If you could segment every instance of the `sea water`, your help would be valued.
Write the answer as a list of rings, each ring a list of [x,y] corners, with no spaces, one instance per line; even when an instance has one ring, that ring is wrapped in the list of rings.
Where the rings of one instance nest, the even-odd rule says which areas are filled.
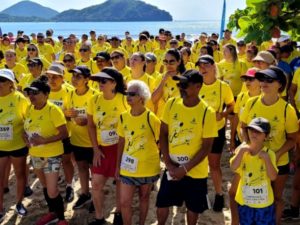
[[[61,34],[65,37],[72,33],[79,37],[84,33],[89,34],[89,31],[94,30],[96,31],[97,35],[102,34],[108,35],[108,37],[116,35],[123,39],[124,35],[124,31],[129,31],[132,37],[136,39],[141,31],[145,30],[149,31],[152,35],[157,35],[160,28],[163,28],[171,31],[173,35],[184,33],[186,34],[188,39],[192,40],[197,37],[199,37],[200,32],[206,32],[210,34],[214,32],[219,33],[220,31],[220,21],[212,20],[205,20],[203,21],[175,21],[167,22],[163,21],[159,22],[26,22],[22,23],[18,22],[14,22],[0,23],[0,26],[2,30],[2,33],[12,32],[16,34],[18,30],[22,30],[26,34],[41,32],[45,33],[46,30],[50,28],[54,30],[54,38]]]

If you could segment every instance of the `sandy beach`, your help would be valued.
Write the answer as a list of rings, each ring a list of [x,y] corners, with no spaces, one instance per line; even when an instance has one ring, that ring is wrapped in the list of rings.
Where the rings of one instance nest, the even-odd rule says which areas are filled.
[[[20,217],[15,214],[15,205],[14,201],[15,197],[15,179],[12,173],[11,175],[9,183],[10,192],[4,196],[4,205],[7,211],[6,217],[2,224],[9,225],[13,225],[17,224],[22,225],[33,225],[38,218],[48,211],[47,210],[42,192],[42,187],[39,182],[32,172],[30,175],[30,181],[34,194],[28,198],[25,198],[23,203],[28,208],[28,215],[25,217]],[[231,180],[233,175],[229,167],[229,160],[230,154],[225,149],[222,159],[223,181],[223,189],[225,193],[225,207],[222,213],[216,213],[211,210],[205,211],[199,218],[198,225],[230,225],[231,218],[230,217],[228,194],[228,190],[231,184]],[[73,202],[65,205],[66,209],[65,214],[67,219],[71,225],[86,225],[93,220],[93,214],[88,213],[88,207],[74,211],[72,207],[78,197],[80,185],[77,174],[76,173],[74,186],[76,195]],[[115,207],[115,187],[112,180],[109,180],[105,188],[105,216],[108,223],[106,224],[112,224]],[[177,225],[186,224],[185,214],[186,210],[185,207],[176,208],[174,207],[170,214],[167,224],[170,225]],[[152,191],[149,211],[146,223],[148,225],[153,225],[157,224],[156,217],[156,211],[155,204],[157,191],[159,187],[159,182],[158,182],[154,191]],[[292,176],[289,176],[289,179],[285,189],[284,198],[287,206],[291,195]],[[138,196],[136,195],[134,199],[133,209],[134,209],[133,224],[137,224],[138,220],[138,213],[139,209],[138,202]],[[214,198],[214,193],[211,179],[209,178],[208,182],[209,198],[212,202]],[[284,225],[299,225],[300,221],[290,221],[282,223]],[[65,185],[64,182],[60,184],[61,195],[64,196]]]

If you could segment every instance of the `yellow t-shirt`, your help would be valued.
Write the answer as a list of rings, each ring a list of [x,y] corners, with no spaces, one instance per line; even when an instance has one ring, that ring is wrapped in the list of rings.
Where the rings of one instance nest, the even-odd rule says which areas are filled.
[[[183,100],[180,98],[171,98],[166,104],[163,114],[162,121],[168,125],[168,135],[169,153],[172,160],[177,163],[182,164],[186,163],[194,157],[201,148],[203,138],[213,138],[218,136],[217,131],[216,115],[213,109],[206,104],[203,100],[200,100],[199,104],[193,107],[187,107],[183,104]],[[206,178],[208,175],[208,160],[206,156],[201,162],[190,170],[186,175],[194,178]]]
[[[144,113],[138,116],[132,116],[129,111],[123,112],[121,115],[119,120],[117,132],[119,136],[125,138],[125,143],[122,156],[120,174],[125,176],[136,177],[149,177],[157,175],[160,173],[160,165],[159,152],[158,147],[156,141],[159,139],[160,121],[154,114],[147,109]]]
[[[157,110],[156,115],[160,118],[162,115],[164,108],[165,105],[168,100],[173,97],[179,97],[180,95],[179,89],[178,89],[176,84],[179,82],[173,80],[172,77],[168,77],[163,88],[163,94],[159,101],[157,105]],[[158,78],[157,78],[155,82],[155,87],[158,87],[163,77],[162,76]]]
[[[51,91],[49,95],[49,101],[56,105],[57,106],[61,109],[65,109],[67,107],[68,103],[68,101],[70,98],[69,96],[72,90],[73,91],[74,89],[75,88],[67,84],[63,84],[60,90],[55,92]]]
[[[16,47],[15,50],[17,58],[17,61],[19,61],[23,58],[27,56],[27,51],[26,46],[23,50],[22,52],[19,47]]]
[[[71,108],[75,109],[78,113],[78,117],[82,117],[86,118],[87,117],[87,113],[88,103],[90,100],[94,95],[100,93],[95,90],[91,88],[89,88],[89,90],[83,95],[77,95],[75,90],[71,91],[70,95],[69,96],[69,100],[67,101],[68,105],[67,104],[67,109],[71,109]],[[71,119],[70,130],[71,128],[71,139],[70,137],[71,144],[76,146],[83,147],[92,147],[92,146],[88,133],[88,129],[87,125],[83,126],[81,126],[77,125],[73,119]]]
[[[207,86],[204,82],[200,90],[199,95],[207,104],[215,110],[215,112],[222,112],[223,110],[223,105],[226,104],[226,105],[230,104],[234,102],[234,98],[231,90],[228,84],[218,79],[212,84],[208,85]],[[219,121],[217,121],[217,126],[219,130],[224,127],[225,123],[225,118],[223,118]]]
[[[294,98],[296,106],[299,112],[300,110],[300,78],[299,80],[300,74],[300,68],[297,68],[297,69],[294,74],[292,81],[292,85],[293,84],[297,86],[297,91]]]
[[[240,118],[242,123],[249,124],[252,119],[258,117],[262,117],[267,119],[270,123],[271,127],[271,131],[269,135],[268,139],[265,143],[266,147],[276,152],[281,148],[286,141],[286,133],[293,133],[298,131],[298,121],[296,113],[294,108],[289,104],[281,98],[274,104],[269,106],[264,105],[261,100],[262,96],[258,96],[249,99]],[[288,164],[289,162],[288,152],[287,152],[279,158],[277,165],[280,166]]]
[[[53,61],[52,56],[54,54],[55,54],[54,48],[49,44],[45,43],[43,45],[39,44],[37,45],[40,53],[42,55],[46,58],[48,62],[52,62]]]
[[[106,51],[105,52],[109,51],[110,47],[110,45],[104,45],[106,44],[101,45],[97,44],[92,47],[92,52],[94,52],[96,54],[102,51]]]
[[[26,87],[29,87],[32,82],[38,78],[34,78],[32,74],[30,72],[29,74],[25,74],[22,79],[21,79],[17,85],[20,87],[21,87],[22,92]]]
[[[120,114],[128,109],[129,107],[126,101],[126,97],[118,92],[112,100],[106,100],[101,93],[96,95],[95,95],[90,99],[87,110],[87,114],[92,116],[94,123],[96,127],[98,145],[107,146],[113,145],[118,143],[117,127]]]
[[[15,77],[16,77],[17,81],[20,81],[24,76],[26,72],[26,68],[21,64],[20,63],[16,63],[14,67],[11,69],[14,73]]]
[[[26,146],[26,145],[22,137],[24,130],[23,125],[26,111],[28,107],[29,103],[26,99],[21,93],[17,91],[13,91],[13,92],[6,96],[0,98],[0,151],[11,151],[20,149]]]
[[[51,63],[42,55],[39,56],[39,57],[41,60],[43,64],[43,71],[45,71],[50,67]],[[28,62],[27,57],[23,58],[18,62],[21,64],[25,67],[26,71],[26,73],[29,73],[29,70],[27,66]]]
[[[27,109],[24,125],[24,129],[26,133],[29,137],[34,134],[38,134],[43,137],[50,137],[58,134],[57,128],[61,126],[66,124],[66,120],[64,115],[62,111],[58,107],[52,103],[48,101],[45,107],[40,110],[35,110],[33,104]],[[57,141],[51,143],[35,146],[31,146],[29,149],[29,155],[36,157],[53,157],[57,156],[62,155],[64,151],[62,141]]]
[[[96,61],[94,61],[91,57],[88,61],[84,62],[82,60],[78,60],[76,64],[78,66],[83,65],[87,66],[90,70],[91,74],[95,74],[99,72],[99,68],[97,66]]]
[[[234,96],[236,96],[240,93],[242,86],[242,82],[240,78],[241,75],[246,73],[247,69],[246,64],[242,61],[239,60],[235,63],[228,62],[224,60],[222,60],[217,64],[219,71],[219,75],[221,79],[228,83],[230,87],[232,90]]]
[[[235,172],[240,175],[240,179],[237,190],[235,199],[237,203],[241,205],[245,205],[254,208],[264,208],[272,205],[274,201],[274,197],[270,179],[267,174],[266,165],[265,161],[257,155],[252,155],[247,151],[243,156],[239,167]],[[274,152],[265,148],[260,151],[267,151],[268,154],[274,167],[277,169],[276,164],[276,157]]]
[[[185,65],[185,69],[188,70],[195,69],[195,64],[191,62],[187,62]]]
[[[131,76],[131,71],[130,67],[126,66],[121,70],[119,71],[123,76],[124,80],[128,79],[126,78],[130,76]]]
[[[223,59],[223,55],[220,51],[216,50],[213,52],[213,57],[215,62],[217,63],[221,61]]]

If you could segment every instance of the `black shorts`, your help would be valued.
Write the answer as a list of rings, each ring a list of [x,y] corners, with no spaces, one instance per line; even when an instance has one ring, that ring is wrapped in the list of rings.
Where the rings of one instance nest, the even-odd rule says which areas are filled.
[[[65,139],[63,139],[62,143],[63,141],[64,153],[65,154],[69,154],[73,152],[73,150],[72,146],[70,142],[70,138],[69,137]]]
[[[182,206],[184,202],[187,208],[187,209],[195,213],[201,213],[208,209],[207,184],[207,178],[200,179],[196,179],[186,176],[179,181],[171,181],[167,180],[167,176],[165,171],[162,178],[160,188],[157,196],[156,207],[161,208],[165,208],[173,206]]]
[[[218,137],[215,137],[213,143],[211,151],[211,153],[218,154],[222,154],[223,149],[225,142],[225,126],[219,130],[218,131]]]
[[[90,147],[82,147],[71,145],[71,147],[73,150],[74,156],[76,161],[86,161],[90,164],[94,163],[93,162],[93,149]]]
[[[278,168],[278,175],[288,175],[290,171],[290,169],[289,164],[287,164],[285,165],[276,167]]]
[[[16,150],[10,151],[1,151],[0,149],[0,158],[3,157],[26,157],[28,154],[28,148],[26,147]]]

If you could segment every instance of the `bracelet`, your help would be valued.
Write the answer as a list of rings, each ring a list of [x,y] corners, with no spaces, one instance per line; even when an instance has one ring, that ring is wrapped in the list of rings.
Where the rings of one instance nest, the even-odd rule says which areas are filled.
[[[184,172],[188,173],[188,171],[184,164],[183,164],[179,167],[181,167],[186,171]]]

